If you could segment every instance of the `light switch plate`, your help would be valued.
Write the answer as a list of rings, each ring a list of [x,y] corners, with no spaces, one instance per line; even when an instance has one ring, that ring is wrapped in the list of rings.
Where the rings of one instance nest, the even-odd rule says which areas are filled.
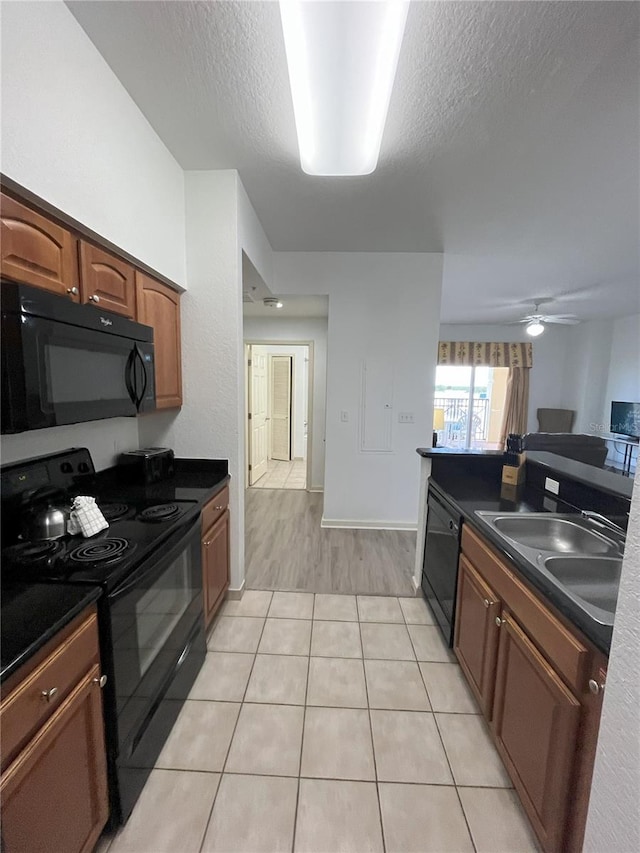
[[[413,412],[400,412],[398,415],[398,422],[401,423],[411,424],[415,423],[415,416]]]

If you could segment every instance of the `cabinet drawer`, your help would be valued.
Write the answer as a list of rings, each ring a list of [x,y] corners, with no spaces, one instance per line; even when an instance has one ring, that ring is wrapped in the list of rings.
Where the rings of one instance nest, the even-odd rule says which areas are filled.
[[[229,502],[229,487],[225,486],[220,492],[206,504],[202,511],[201,521],[203,536],[221,515],[227,507]]]
[[[584,644],[565,627],[549,610],[549,606],[541,601],[537,597],[467,524],[463,526],[462,551],[497,595],[510,609],[519,623],[535,641],[536,645],[547,657],[569,685],[579,694],[586,690],[591,653]]]
[[[97,618],[95,612],[91,612],[71,635],[3,699],[0,705],[0,720],[2,728],[1,755],[3,767],[21,746],[57,709],[79,681],[91,667],[100,663]]]

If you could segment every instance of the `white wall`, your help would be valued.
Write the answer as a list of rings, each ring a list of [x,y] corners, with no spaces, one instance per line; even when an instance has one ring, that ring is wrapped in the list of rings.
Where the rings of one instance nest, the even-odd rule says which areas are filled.
[[[537,408],[575,408],[566,404],[563,380],[563,368],[571,342],[570,327],[550,327],[545,330],[544,335],[533,341],[533,365],[530,376],[528,431],[538,431],[538,424],[536,414]],[[491,341],[532,341],[521,326],[512,326],[483,324],[473,325],[450,325],[442,324],[440,328],[440,340]]]
[[[606,851],[621,853],[640,850],[640,677],[640,530],[640,480],[636,479],[634,491],[609,663],[584,847],[585,853],[602,853]]]
[[[573,432],[590,433],[608,431],[608,415],[605,411],[606,385],[610,366],[613,329],[613,320],[603,319],[586,322],[569,329],[570,346],[567,351],[563,382],[564,394],[566,402],[565,407],[576,410],[576,419]]]
[[[618,318],[613,323],[610,360],[608,372],[605,396],[605,413],[608,419],[610,412],[610,405],[613,400],[632,402],[640,402],[640,314]]]
[[[63,2],[51,2],[10,2],[2,4],[2,172],[155,269],[183,285],[185,278],[184,173]]]
[[[73,447],[87,447],[91,454],[96,470],[101,470],[116,463],[119,452],[139,448],[138,423],[135,417],[110,419],[31,431],[13,435],[1,436],[1,460],[4,464],[28,458],[56,452]]]
[[[238,245],[238,180],[236,171],[185,172],[187,240],[187,274],[189,289],[182,297],[181,312],[183,359],[183,408],[178,412],[157,413],[140,419],[140,437],[143,445],[171,446],[177,455],[198,458],[227,458],[232,479],[230,493],[231,529],[231,588],[239,589],[244,577],[244,433],[239,429],[244,420],[241,267],[241,250]]]
[[[258,350],[268,357],[266,362],[270,365],[269,356],[291,356],[293,362],[292,367],[292,386],[291,390],[292,400],[292,421],[291,425],[292,435],[291,453],[293,458],[306,459],[305,442],[305,423],[307,419],[307,397],[308,347],[297,346],[273,345],[271,346],[258,346]],[[269,390],[267,405],[267,415],[271,419],[271,376],[269,372],[268,386]]]
[[[248,341],[312,341],[314,351],[312,393],[313,404],[312,409],[311,477],[309,488],[322,491],[324,484],[325,454],[326,367],[327,363],[327,320],[323,318],[270,318],[244,317],[244,339]]]
[[[413,527],[417,524],[420,464],[415,448],[430,443],[443,256],[435,254],[343,253],[275,253],[273,290],[280,294],[329,295],[324,524],[338,526]],[[394,371],[391,452],[375,453],[360,451],[359,435],[363,361],[379,360]],[[398,412],[414,412],[414,424],[398,424]],[[348,422],[341,422],[341,411],[347,412]]]

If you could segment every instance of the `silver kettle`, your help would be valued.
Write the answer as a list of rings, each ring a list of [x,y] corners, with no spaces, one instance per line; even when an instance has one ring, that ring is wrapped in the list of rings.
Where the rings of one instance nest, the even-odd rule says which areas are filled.
[[[67,524],[70,517],[70,508],[63,504],[64,494],[58,490],[49,488],[43,488],[32,494],[29,500],[29,506],[22,514],[23,537],[27,540],[51,540],[59,538],[67,534]]]

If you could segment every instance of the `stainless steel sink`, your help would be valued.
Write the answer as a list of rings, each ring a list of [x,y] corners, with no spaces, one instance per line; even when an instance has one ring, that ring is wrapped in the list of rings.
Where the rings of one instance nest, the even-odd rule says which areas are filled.
[[[594,620],[605,625],[613,625],[624,547],[624,535],[615,533],[606,536],[594,529],[590,520],[577,515],[542,513],[502,513],[477,510],[476,514],[486,522],[510,549],[524,557],[533,570],[543,576]]]
[[[554,556],[544,559],[544,568],[571,593],[590,605],[611,614],[615,613],[622,563],[622,559],[602,557],[559,557]]]
[[[619,551],[615,543],[598,533],[573,520],[542,514],[516,514],[510,516],[504,515],[495,517],[491,523],[502,534],[530,548],[565,553],[573,553],[595,555],[618,555]]]

